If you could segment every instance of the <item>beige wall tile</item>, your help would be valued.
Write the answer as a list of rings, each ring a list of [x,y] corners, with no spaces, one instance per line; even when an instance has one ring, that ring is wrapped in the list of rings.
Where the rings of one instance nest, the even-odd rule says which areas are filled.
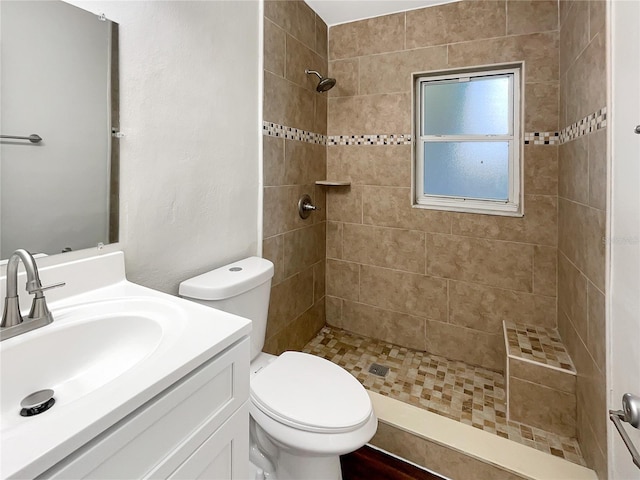
[[[474,365],[481,365],[486,368],[503,371],[505,364],[505,352],[503,334],[493,334],[437,321],[427,320],[426,332],[427,346],[426,350],[431,353],[443,356],[452,360],[459,360]]]
[[[314,124],[314,97],[315,93],[294,84],[265,70],[264,75],[264,111],[263,116],[266,121],[301,129],[309,131],[313,130]]]
[[[375,338],[394,344],[421,351],[425,351],[425,318],[404,314],[345,300],[343,304],[342,328],[368,337]]]
[[[449,281],[449,323],[489,333],[501,334],[503,330],[502,321],[508,321],[550,327],[556,327],[556,302],[554,297],[546,297],[470,283]]]
[[[435,45],[439,45],[500,36],[506,35],[506,16],[505,1],[488,1],[465,1],[408,11],[406,22],[406,49]]]
[[[570,68],[566,75],[567,88],[570,88],[570,94],[566,98],[566,123],[570,124],[576,122],[606,105],[606,43],[604,37],[598,33]]]
[[[393,94],[386,94],[363,96],[330,98],[328,104],[328,135],[354,135],[383,133],[388,134],[409,134],[411,130],[411,98],[409,93],[397,93]]]
[[[291,33],[300,41],[310,48],[316,49],[316,14],[304,1],[296,0],[295,2],[297,9],[297,20],[293,25],[293,31]]]
[[[560,43],[562,46],[560,56],[560,74],[564,75],[578,56],[588,44],[590,40],[589,31],[589,2],[583,1],[576,1],[571,7],[567,19],[563,24],[560,30]]]
[[[328,56],[328,28],[326,24],[321,17],[316,14],[315,16],[316,34],[316,52],[326,59]]]
[[[510,357],[508,358],[509,364],[509,376],[517,378],[563,392],[569,393],[575,395],[576,389],[576,375],[573,375],[539,365],[540,364],[534,364]]]
[[[606,210],[607,186],[607,132],[606,128],[588,135],[589,169],[589,205],[600,210]]]
[[[600,371],[606,372],[606,316],[605,295],[590,282],[588,282],[588,290],[587,294],[588,308],[588,321],[587,344],[588,349],[596,365]]]
[[[325,310],[324,307],[324,299],[311,307],[291,322],[283,329],[270,336],[266,339],[264,351],[275,355],[279,355],[285,351],[290,350],[301,350],[318,332],[324,325]]]
[[[327,189],[323,186],[317,185],[313,185],[309,191],[314,205],[320,207],[321,210],[312,212],[313,223],[317,223],[326,222],[327,218],[326,197],[326,191]],[[297,200],[296,202],[296,208],[297,206]]]
[[[359,265],[332,259],[327,259],[326,270],[326,294],[332,296],[355,301],[359,301]]]
[[[341,298],[329,296],[326,296],[326,321],[328,325],[333,326],[341,329],[343,324],[342,319],[342,305],[343,301]]]
[[[296,318],[313,305],[313,268],[311,267],[297,274],[272,287],[270,301],[266,336],[268,338],[279,332],[292,322]]]
[[[574,394],[564,392],[512,377],[509,383],[509,419],[565,436],[573,437],[576,433],[576,398]]]
[[[327,258],[339,259],[343,259],[343,223],[329,221],[327,224],[326,254]]]
[[[353,185],[346,188],[332,188],[327,194],[327,219],[331,221],[337,221],[353,223],[362,223],[362,187]]]
[[[324,135],[327,135],[327,130],[328,100],[326,92],[324,93],[315,93],[315,121],[314,132]]]
[[[352,224],[344,224],[343,235],[343,259],[357,263],[390,268],[424,274],[426,261],[425,240],[425,233],[420,231],[399,229]]]
[[[526,195],[524,205],[524,217],[511,217],[491,215],[465,214],[461,213],[452,215],[452,234],[461,235],[511,241],[532,243],[553,246],[557,245],[557,199],[553,196],[540,196]]]
[[[526,61],[526,82],[550,82],[557,81],[559,77],[558,70],[558,33],[549,32],[506,37],[501,37],[484,40],[479,40],[449,45],[448,51],[450,67],[458,67],[507,62]]]
[[[327,93],[329,97],[354,96],[359,94],[359,58],[352,59],[338,60],[329,62],[329,76],[337,80],[336,85],[329,91]]]
[[[285,162],[284,183],[288,185],[299,184],[312,184],[318,180],[322,180],[326,178],[326,147],[322,145],[306,142],[294,140],[285,140]]]
[[[558,30],[558,1],[535,0],[531,1],[513,0],[507,0],[507,35],[514,35]]]
[[[598,480],[608,480],[607,453],[607,448],[606,441],[603,445],[601,441],[599,444],[589,424],[585,424],[584,429],[579,426],[580,438],[580,446],[584,457],[592,469],[595,470]]]
[[[558,146],[544,145],[524,145],[524,195],[557,195],[558,187]]]
[[[421,275],[382,268],[362,265],[360,269],[360,302],[385,309],[438,320],[447,321],[447,284],[445,280]]]
[[[589,6],[589,20],[590,38],[592,39],[597,34],[606,35],[606,0],[591,0],[588,2]]]
[[[565,313],[577,330],[577,334],[586,341],[587,335],[587,280],[566,257],[563,253],[558,254],[558,308]],[[563,340],[569,340],[563,336]]]
[[[361,95],[402,92],[411,92],[413,88],[412,73],[443,69],[447,68],[447,46],[439,46],[368,56],[360,58],[359,81]]]
[[[326,260],[323,255],[321,260],[313,266],[314,268],[313,272],[314,274],[314,303],[317,302],[325,296],[326,290]]]
[[[318,71],[322,75],[326,75],[327,65],[327,60],[310,48],[290,35],[286,35],[286,78],[292,82],[309,90],[315,92],[319,80],[317,76],[312,74],[306,74],[305,69]]]
[[[563,25],[566,20],[569,11],[571,7],[575,0],[559,0],[559,12],[560,24]]]
[[[284,78],[285,68],[285,32],[279,27],[271,21],[265,18],[264,21],[264,69]]]
[[[266,238],[263,241],[263,257],[271,261],[274,265],[274,275],[272,279],[272,287],[284,280],[284,251],[283,244],[284,246],[283,235],[278,235]]]
[[[303,270],[324,259],[326,250],[326,224],[325,222],[302,228],[291,231],[284,234],[284,263],[285,277],[288,277]]]
[[[314,185],[294,185],[292,186],[264,187],[263,212],[264,217],[263,224],[263,235],[267,237],[283,233],[294,229],[312,225],[315,220],[314,216],[316,212],[310,217],[302,220],[299,216],[297,206],[298,200],[303,193],[309,193],[314,192]]]
[[[331,146],[327,148],[327,178],[349,181],[353,184],[366,185],[397,186],[406,187],[411,185],[411,157],[412,149],[411,145],[389,145],[385,146],[371,145],[345,145],[341,146]]]
[[[401,228],[416,229],[427,232],[450,233],[453,213],[426,209],[412,208],[410,188],[401,188],[368,186],[363,188],[363,223],[375,225]]]
[[[540,295],[546,295],[555,297],[557,293],[557,248],[553,247],[535,245],[534,248],[534,268],[533,293]]]
[[[604,240],[606,232],[606,212],[560,198],[559,203],[558,223],[559,227],[559,237],[558,248],[603,292],[605,288],[605,245]]]
[[[589,169],[588,146],[588,136],[583,136],[576,139],[560,145],[559,156],[560,157],[558,179],[559,177],[558,190],[559,196],[581,203],[587,204],[589,197]]]
[[[332,60],[400,50],[404,48],[405,13],[399,13],[333,26],[329,33],[329,59]]]
[[[558,123],[559,117],[559,82],[549,82],[547,83],[526,83],[525,88],[525,132],[532,132],[549,131],[556,132],[560,128]]]
[[[284,184],[285,163],[284,148],[285,140],[282,138],[263,135],[263,158],[264,182],[265,186],[276,186]]]
[[[487,285],[519,291],[532,292],[532,285],[533,246],[529,245],[506,242],[446,235],[428,234],[427,239],[427,273],[435,276]]]
[[[426,446],[426,441],[416,436],[380,421],[375,436],[371,439],[370,443],[389,452],[399,456],[417,464],[425,466]]]
[[[279,0],[265,0],[264,5],[264,16],[269,19],[282,28],[288,33],[293,34],[294,25],[297,23],[297,6],[295,1]]]

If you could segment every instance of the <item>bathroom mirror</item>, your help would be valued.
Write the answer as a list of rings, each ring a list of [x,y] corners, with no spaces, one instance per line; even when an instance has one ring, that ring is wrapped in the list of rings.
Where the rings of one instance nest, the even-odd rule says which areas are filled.
[[[16,248],[25,248],[33,253],[52,255],[118,241],[118,184],[119,164],[118,137],[111,134],[118,131],[118,24],[59,0],[34,1],[4,0],[0,4],[1,59],[0,154],[0,258],[7,259]]]

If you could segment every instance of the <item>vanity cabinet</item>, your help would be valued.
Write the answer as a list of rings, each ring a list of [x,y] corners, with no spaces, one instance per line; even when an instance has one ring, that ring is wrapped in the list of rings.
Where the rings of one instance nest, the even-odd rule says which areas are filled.
[[[178,479],[231,479],[248,478],[249,420],[248,404],[249,392],[249,339],[244,338],[190,373],[38,477],[44,479],[110,478],[115,479],[167,478]]]

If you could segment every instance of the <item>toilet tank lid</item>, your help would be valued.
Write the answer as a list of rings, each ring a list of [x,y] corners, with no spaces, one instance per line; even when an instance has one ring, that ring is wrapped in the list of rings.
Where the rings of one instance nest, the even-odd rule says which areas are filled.
[[[268,260],[253,256],[218,268],[182,282],[179,287],[179,296],[200,300],[221,300],[241,294],[268,281],[273,277],[274,269],[273,263]]]

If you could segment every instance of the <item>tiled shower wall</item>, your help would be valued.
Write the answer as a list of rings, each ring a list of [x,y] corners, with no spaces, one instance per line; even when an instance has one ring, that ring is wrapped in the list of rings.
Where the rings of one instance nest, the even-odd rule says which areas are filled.
[[[263,256],[274,262],[275,272],[272,284],[265,351],[276,354],[288,349],[300,350],[325,324],[325,245],[326,232],[325,209],[315,213],[303,221],[297,214],[298,197],[307,192],[318,206],[324,207],[325,195],[321,187],[316,187],[314,181],[326,179],[326,145],[284,138],[281,134],[277,136],[263,136],[264,156],[264,226]],[[285,126],[324,136],[327,132],[327,95],[314,91],[319,78],[305,74],[306,68],[327,74],[327,25],[302,1],[266,1],[264,6],[264,78],[263,121],[277,125],[276,130],[282,133]]]
[[[577,369],[577,432],[582,451],[589,466],[595,469],[602,480],[607,477],[607,430],[605,344],[605,306],[606,164],[606,126],[578,137],[561,145],[559,153],[558,321],[559,330]],[[560,1],[560,127],[566,127],[606,106],[606,22],[605,1]]]
[[[407,135],[411,133],[411,73],[495,63],[525,61],[525,132],[557,132],[559,127],[559,56],[558,5],[556,1],[466,1],[389,15],[332,27],[329,33],[329,71],[339,82],[329,93],[328,117],[327,178],[352,181],[351,187],[330,189],[327,194],[327,323],[374,338],[495,369],[504,369],[503,319],[548,327],[556,327],[557,197],[558,145],[524,145],[524,218],[514,218],[411,208],[411,145],[332,145],[332,135]]]

